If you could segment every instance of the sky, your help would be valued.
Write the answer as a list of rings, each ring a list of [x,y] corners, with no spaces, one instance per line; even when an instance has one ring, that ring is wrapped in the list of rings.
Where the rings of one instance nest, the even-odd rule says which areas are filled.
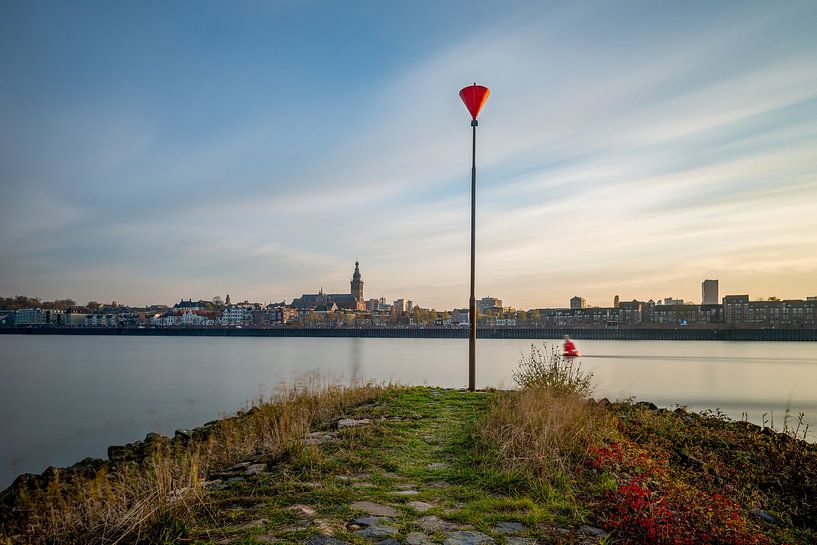
[[[355,260],[359,259],[367,297],[406,298],[427,308],[467,307],[469,272],[471,128],[458,89],[477,81],[493,91],[480,117],[477,148],[477,297],[494,296],[517,308],[562,307],[576,294],[592,305],[609,306],[616,294],[623,300],[674,297],[699,303],[704,278],[720,279],[720,293],[797,299],[817,295],[817,5],[814,1],[659,2],[251,1],[47,2],[6,0],[0,4],[0,294],[146,305],[229,295],[233,301],[276,302],[319,290],[347,294]]]

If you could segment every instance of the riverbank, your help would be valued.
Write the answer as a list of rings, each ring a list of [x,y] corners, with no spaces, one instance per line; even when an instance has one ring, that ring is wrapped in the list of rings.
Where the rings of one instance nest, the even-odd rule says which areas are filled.
[[[533,388],[512,392],[467,392],[434,388],[367,388],[294,396],[168,439],[152,435],[145,442],[109,449],[109,461],[82,461],[70,474],[51,470],[42,476],[19,479],[3,496],[3,532],[7,543],[242,543],[272,543],[420,545],[435,542],[448,544],[625,543],[817,543],[817,449],[795,437],[803,431],[790,427],[783,433],[713,415],[663,410],[647,404],[596,402]]]
[[[269,327],[265,328],[243,327],[167,327],[157,328],[121,327],[39,327],[0,327],[0,334],[45,335],[76,335],[188,337],[267,337],[386,338],[449,339],[468,339],[468,328],[437,327],[373,328],[361,327],[331,328]],[[477,338],[482,339],[527,339],[534,340],[563,339],[566,335],[575,339],[592,340],[669,340],[692,341],[746,341],[817,342],[817,328],[738,328],[716,327],[657,327],[635,326],[615,328],[555,328],[517,327],[477,328]]]

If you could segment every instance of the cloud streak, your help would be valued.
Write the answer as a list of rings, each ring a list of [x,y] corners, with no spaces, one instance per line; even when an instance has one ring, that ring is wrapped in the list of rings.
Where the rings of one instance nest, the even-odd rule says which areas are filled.
[[[570,295],[581,294],[594,304],[607,305],[616,293],[625,298],[676,297],[698,300],[701,279],[718,276],[725,291],[800,298],[817,292],[817,217],[814,210],[817,164],[817,46],[805,21],[817,22],[814,6],[794,3],[773,13],[763,4],[699,5],[674,14],[640,4],[625,4],[620,13],[605,4],[590,2],[501,20],[476,38],[447,43],[421,59],[391,67],[389,79],[354,85],[359,95],[337,119],[319,105],[294,101],[247,113],[236,103],[236,118],[217,132],[170,138],[173,115],[143,106],[89,111],[90,120],[65,114],[40,120],[3,154],[0,218],[0,292],[144,302],[221,294],[260,300],[286,300],[322,285],[331,291],[346,290],[353,260],[360,258],[369,294],[408,298],[435,308],[463,306],[467,300],[469,127],[455,91],[475,78],[494,89],[482,119],[479,138],[478,289],[520,307],[565,305]],[[63,129],[32,145],[56,123]],[[11,116],[14,104],[0,105],[0,113]]]

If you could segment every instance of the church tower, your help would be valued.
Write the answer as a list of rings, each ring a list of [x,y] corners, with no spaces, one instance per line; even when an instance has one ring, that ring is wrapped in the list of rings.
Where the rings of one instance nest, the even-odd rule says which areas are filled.
[[[358,301],[360,303],[364,301],[363,283],[359,269],[359,263],[357,260],[355,263],[355,269],[352,277],[351,284],[351,293]]]

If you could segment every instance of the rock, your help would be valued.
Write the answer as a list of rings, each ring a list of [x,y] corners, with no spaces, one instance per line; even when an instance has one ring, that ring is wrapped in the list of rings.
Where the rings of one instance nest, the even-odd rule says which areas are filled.
[[[226,482],[229,484],[231,483],[235,483],[239,482],[244,481],[244,477],[237,476],[235,477],[228,478]]]
[[[231,530],[235,530],[240,531],[259,528],[266,524],[266,519],[257,519],[252,521],[251,521],[238,525],[229,527]]]
[[[398,496],[402,496],[404,497],[417,495],[420,493],[416,490],[398,490],[396,491],[392,491],[391,494]]]
[[[304,530],[312,526],[312,521],[308,519],[304,519],[296,522],[296,523],[285,526],[279,528],[280,531],[285,532],[295,532],[299,531]]]
[[[409,533],[406,537],[406,543],[409,545],[423,545],[431,543],[431,539],[427,535],[423,533],[414,531]]]
[[[134,458],[135,456],[134,452],[127,446],[112,445],[108,447],[107,452],[109,460],[113,462],[124,461],[129,460]]]
[[[434,462],[436,463],[431,463],[426,466],[428,470],[438,470],[445,469],[449,467],[448,464],[440,462]]]
[[[395,509],[391,507],[367,501],[357,501],[350,504],[350,508],[354,510],[366,512],[370,515],[378,516],[395,517],[399,516],[399,512]]]
[[[259,463],[255,464],[252,464],[245,468],[245,474],[250,475],[256,475],[267,471],[267,465],[263,463]]]
[[[431,533],[442,532],[448,532],[458,530],[458,525],[450,522],[444,521],[435,516],[425,516],[416,520],[415,523],[421,528],[427,532]]]
[[[360,526],[364,526],[380,525],[391,522],[391,518],[387,517],[370,516],[366,517],[359,517],[352,520],[352,523]]]
[[[392,538],[388,538],[388,539],[383,540],[376,543],[376,545],[400,545],[400,541],[396,539]]]
[[[168,439],[164,437],[161,434],[153,432],[148,432],[144,440],[145,443],[158,442],[163,442]]]
[[[517,522],[499,522],[493,529],[494,532],[509,535],[525,533],[527,528],[522,524]]]
[[[396,488],[400,490],[407,490],[416,488],[416,485],[406,483],[396,484]]]
[[[87,457],[80,461],[69,467],[68,471],[75,474],[80,477],[90,479],[96,476],[96,474],[107,462],[101,459]]]
[[[353,535],[358,537],[373,538],[384,538],[395,535],[399,532],[396,527],[379,524],[375,524],[353,532]]]
[[[315,514],[315,510],[310,506],[301,504],[297,504],[289,507],[288,509],[300,517],[313,517]]]
[[[349,545],[348,543],[329,536],[319,534],[311,536],[304,541],[305,545]]]
[[[455,531],[447,534],[447,537],[444,542],[444,545],[492,545],[495,543],[494,539],[483,533],[475,531]]]
[[[342,531],[346,529],[345,524],[342,520],[336,519],[314,519],[314,524],[318,531],[324,534],[334,534],[338,532]]]
[[[254,539],[259,542],[264,543],[275,543],[279,541],[274,535],[270,534],[261,534],[263,535],[258,535],[254,536]]]
[[[516,537],[506,537],[506,545],[536,545],[537,543],[536,538]]]
[[[349,427],[353,427],[371,424],[371,419],[363,418],[365,419],[340,419],[337,423],[338,429]]]
[[[603,537],[607,535],[607,533],[605,530],[595,527],[587,525],[579,525],[579,532],[597,537]]]
[[[174,433],[174,440],[178,441],[182,443],[188,443],[192,438],[192,432],[187,429],[177,429]]]
[[[426,502],[420,501],[412,501],[407,503],[407,506],[421,513],[423,513],[433,508],[434,505]]]
[[[205,481],[202,483],[202,487],[208,490],[221,490],[228,487],[221,479],[213,479],[215,480]]]
[[[784,525],[780,520],[768,512],[757,508],[750,509],[751,514],[761,520],[768,523],[780,526]]]
[[[306,435],[304,441],[305,445],[320,445],[330,441],[334,441],[336,439],[336,435],[330,432],[311,432]]]

